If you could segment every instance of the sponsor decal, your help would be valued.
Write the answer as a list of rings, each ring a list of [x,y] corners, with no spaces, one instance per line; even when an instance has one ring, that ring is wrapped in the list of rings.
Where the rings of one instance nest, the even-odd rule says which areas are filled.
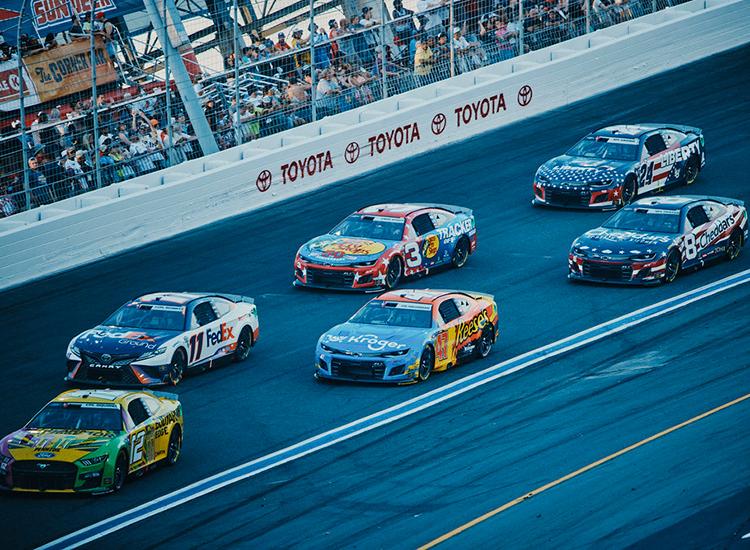
[[[272,181],[272,173],[268,170],[264,170],[256,177],[256,186],[260,192],[265,192],[271,187]]]
[[[456,123],[459,128],[462,124],[467,125],[470,123],[507,110],[504,95],[499,93],[453,109],[456,115]]]
[[[437,113],[432,120],[431,126],[431,130],[434,135],[440,135],[445,129],[447,122],[447,117],[442,113]]]
[[[382,253],[386,248],[383,243],[368,240],[352,239],[341,239],[333,241],[320,241],[309,246],[310,250],[318,251],[322,255],[336,258],[340,258],[346,255],[359,256],[365,256]]]
[[[697,240],[699,248],[704,248],[710,245],[714,239],[715,239],[730,228],[735,224],[735,213],[731,213],[719,220],[714,227],[714,228],[709,231],[704,232]]]
[[[206,333],[206,341],[207,345],[215,345],[228,340],[234,338],[233,331],[233,327],[228,326],[227,323],[221,323],[218,331],[215,331],[210,328],[207,328]]]
[[[294,160],[281,166],[282,178],[282,183],[294,182],[298,179],[304,179],[306,176],[311,177],[318,173],[323,172],[328,169],[333,169],[332,155],[329,150],[308,156],[310,157]]]
[[[368,334],[362,335],[343,336],[333,335],[325,335],[324,341],[331,343],[343,343],[366,344],[369,350],[376,352],[406,349],[406,345],[401,343],[379,338],[378,335]]]
[[[354,163],[359,158],[360,154],[360,145],[356,142],[352,142],[347,145],[344,153],[344,157],[347,163],[350,164]]]
[[[440,239],[448,239],[457,237],[470,232],[473,228],[473,221],[470,217],[466,219],[458,222],[455,222],[449,225],[437,228],[436,230]]]
[[[437,235],[429,235],[423,244],[422,255],[429,259],[435,257],[439,250],[440,240]]]
[[[461,343],[467,340],[476,333],[480,332],[489,321],[489,317],[486,311],[484,309],[470,320],[462,323],[457,326],[456,338],[458,343]]]
[[[420,134],[418,124],[415,122],[379,134],[375,136],[369,136],[368,141],[370,146],[369,153],[371,157],[384,152],[420,140]]]
[[[159,346],[155,343],[151,343],[145,340],[137,340],[122,338],[118,339],[118,344],[141,348],[148,350],[152,350],[157,348]]]
[[[442,332],[437,335],[435,342],[435,350],[436,356],[438,360],[446,360],[448,355],[448,332]]]
[[[37,458],[45,459],[52,458],[57,454],[52,452],[48,452],[44,451],[46,452],[39,452],[34,455]]]
[[[645,233],[629,231],[610,231],[604,228],[598,228],[585,233],[585,237],[595,240],[600,240],[604,239],[615,242],[631,242],[639,244],[649,244],[670,243],[673,238],[666,236],[654,235]]]
[[[529,85],[523,85],[519,90],[517,94],[517,101],[520,106],[524,107],[530,104],[533,96],[533,88]]]
[[[128,339],[144,341],[150,342],[152,343],[156,341],[154,337],[142,332],[128,332],[122,335],[122,339]]]
[[[69,24],[72,14],[87,14],[91,12],[91,4],[90,0],[34,0],[32,4],[32,12],[34,15],[34,26],[38,29],[43,29],[49,26],[53,26],[64,22]],[[115,3],[111,0],[96,0],[95,12],[108,11],[116,8]],[[71,7],[73,11],[71,14]]]
[[[678,147],[669,150],[658,156],[654,160],[655,164],[661,163],[661,166],[671,165],[681,161],[686,160],[694,153],[699,153],[699,146],[697,141],[694,141],[686,146]]]

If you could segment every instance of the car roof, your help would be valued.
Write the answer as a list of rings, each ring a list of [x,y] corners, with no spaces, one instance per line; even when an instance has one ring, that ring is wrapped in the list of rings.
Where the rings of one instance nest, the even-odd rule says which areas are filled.
[[[138,393],[134,391],[103,389],[75,389],[64,392],[56,397],[51,401],[55,402],[84,403],[117,404],[123,405],[128,401],[130,397]]]
[[[630,206],[635,207],[647,207],[671,210],[680,210],[686,205],[704,200],[709,200],[709,197],[679,196],[664,196],[660,197],[655,197],[643,198],[633,202]]]
[[[430,304],[435,302],[446,295],[455,294],[465,294],[465,292],[449,290],[421,289],[401,289],[387,292],[374,299],[384,301],[388,301],[412,303],[423,303]]]
[[[653,125],[643,124],[635,124],[631,125],[616,125],[605,127],[594,132],[593,135],[598,136],[615,137],[634,138],[638,138],[645,133],[653,130],[658,127]]]
[[[441,208],[438,206],[409,203],[385,203],[368,206],[360,209],[355,213],[399,218],[403,218],[417,211],[429,208]]]
[[[207,294],[186,292],[157,292],[144,295],[134,300],[141,303],[147,304],[180,305],[184,305],[196,299],[201,298],[206,296]]]

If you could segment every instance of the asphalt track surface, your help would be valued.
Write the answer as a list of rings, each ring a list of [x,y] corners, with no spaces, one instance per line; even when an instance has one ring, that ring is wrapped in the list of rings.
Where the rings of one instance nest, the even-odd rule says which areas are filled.
[[[159,469],[129,483],[121,493],[103,498],[0,495],[4,543],[11,547],[34,547],[208,476],[397,403],[493,364],[628,312],[750,267],[750,248],[736,260],[682,276],[673,285],[644,289],[569,284],[565,277],[567,251],[572,238],[603,221],[608,214],[535,209],[530,206],[530,178],[537,166],[595,127],[617,122],[664,121],[697,125],[705,132],[709,163],[690,193],[732,196],[750,202],[746,176],[750,147],[750,48],[741,48],[548,114],[410,160],[367,176],[0,294],[0,312],[5,348],[1,361],[0,432],[11,432],[66,386],[63,382],[65,346],[74,334],[95,324],[130,297],[154,290],[216,290],[255,296],[260,311],[261,337],[248,362],[186,378],[178,388],[186,416],[186,438],[181,461],[175,469]],[[748,285],[708,299],[557,360],[527,369],[419,414],[226,488],[94,542],[92,546],[208,546],[416,547],[508,501],[661,430],[750,392]],[[314,345],[321,332],[348,317],[368,296],[313,292],[291,288],[292,257],[301,242],[325,231],[351,211],[365,204],[390,201],[447,202],[473,207],[478,221],[479,249],[462,271],[444,271],[405,286],[468,289],[493,293],[501,309],[501,337],[490,358],[432,377],[427,384],[394,388],[315,383],[311,378]],[[453,547],[486,544],[520,547],[561,545],[722,547],[735,544],[750,528],[750,402],[743,402],[647,445],[508,510],[445,543]]]

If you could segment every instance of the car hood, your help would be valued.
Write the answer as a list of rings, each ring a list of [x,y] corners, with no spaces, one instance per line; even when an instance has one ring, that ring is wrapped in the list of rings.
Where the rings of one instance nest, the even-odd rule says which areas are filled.
[[[333,328],[321,336],[320,343],[334,349],[345,353],[370,355],[391,353],[414,348],[421,349],[427,335],[431,329],[370,325],[355,323],[344,323]]]
[[[114,432],[102,430],[31,429],[21,429],[5,437],[0,443],[0,452],[17,460],[48,460],[72,462],[98,450],[112,441],[118,434]]]
[[[86,331],[76,338],[74,344],[82,351],[91,353],[117,355],[139,355],[156,349],[171,339],[179,335],[178,331],[135,329],[117,327],[97,326],[96,328]]]
[[[341,236],[336,236],[328,234],[314,238],[303,245],[299,252],[303,257],[309,260],[330,265],[348,265],[354,263],[367,262],[379,259],[382,254],[398,241],[393,241]]]
[[[606,159],[596,159],[563,155],[548,161],[540,167],[537,176],[543,176],[551,183],[565,183],[569,185],[581,185],[601,183],[607,180],[612,180],[616,183],[622,181],[625,175],[635,162],[627,161],[618,161]]]
[[[661,254],[665,253],[673,242],[676,236],[667,234],[612,229],[600,227],[589,231],[574,241],[573,247],[582,251],[584,255],[609,259],[624,258],[655,253]]]

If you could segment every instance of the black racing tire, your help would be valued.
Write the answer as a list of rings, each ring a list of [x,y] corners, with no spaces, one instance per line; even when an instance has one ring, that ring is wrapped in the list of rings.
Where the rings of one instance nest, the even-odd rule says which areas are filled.
[[[182,432],[179,425],[175,425],[171,432],[167,451],[167,455],[164,461],[167,466],[172,466],[176,464],[181,454],[182,438]]]
[[[385,287],[389,290],[393,289],[397,287],[403,275],[403,262],[399,256],[394,256],[390,261],[387,268],[385,278]]]
[[[416,380],[418,382],[424,382],[428,380],[434,367],[434,362],[435,358],[434,351],[431,346],[426,346],[420,358],[420,362]]]
[[[469,257],[470,251],[470,243],[467,237],[462,236],[456,244],[451,261],[454,268],[460,269],[465,265]]]
[[[485,327],[477,344],[475,353],[476,357],[482,359],[487,357],[491,351],[494,341],[494,328],[490,325]]]
[[[665,266],[665,272],[663,282],[666,284],[672,283],[677,277],[681,268],[681,256],[679,250],[674,247],[667,255]]]
[[[183,378],[187,364],[185,352],[180,347],[174,354],[170,363],[170,369],[167,375],[167,382],[171,385],[176,386]]]
[[[725,252],[725,256],[728,261],[731,261],[735,259],[739,256],[743,243],[743,237],[741,232],[737,229],[735,229],[729,238]]]
[[[120,491],[124,485],[128,474],[128,460],[124,454],[119,454],[116,463],[113,473],[113,479],[110,488],[113,493]]]
[[[240,333],[237,342],[237,346],[232,356],[232,360],[236,363],[245,361],[248,357],[253,343],[252,333],[249,326],[245,326]]]
[[[632,203],[637,198],[638,194],[638,188],[636,176],[630,175],[626,179],[622,187],[622,194],[621,205],[626,206]]]
[[[692,155],[687,161],[684,169],[685,173],[685,185],[688,186],[693,184],[697,180],[700,170],[700,158],[696,155]]]

